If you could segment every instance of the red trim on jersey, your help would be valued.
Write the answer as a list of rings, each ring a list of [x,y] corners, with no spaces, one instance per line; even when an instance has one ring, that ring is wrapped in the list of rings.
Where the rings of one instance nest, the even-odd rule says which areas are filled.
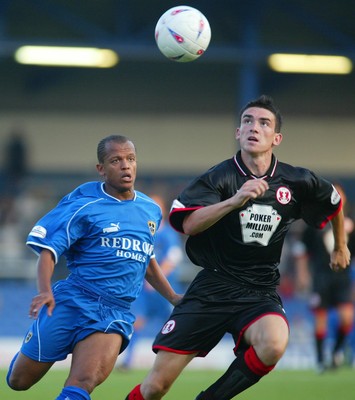
[[[194,211],[200,208],[203,208],[203,206],[196,206],[192,207],[180,208],[175,208],[170,212],[170,216],[171,215],[176,212],[183,212]]]
[[[236,353],[239,345],[246,330],[254,323],[263,317],[269,315],[277,315],[283,318],[288,326],[289,328],[289,324],[285,316],[281,314],[274,312],[270,312],[261,315],[256,318],[248,323],[241,331],[235,345],[234,350],[233,348],[234,353]]]
[[[186,350],[179,350],[170,348],[163,346],[156,345],[152,347],[153,351],[156,353],[160,350],[173,353],[185,355],[193,354],[197,353],[197,356],[200,357],[204,357],[209,353],[205,351],[198,351],[194,350],[190,351]]]
[[[327,224],[330,221],[341,211],[343,204],[343,202],[341,198],[339,204],[339,205],[337,209],[334,213],[329,216],[319,225],[320,229],[323,229]]]
[[[196,207],[178,208],[173,208],[170,213],[169,216],[169,220],[170,224],[174,229],[180,233],[184,233],[182,225],[185,215],[181,215],[180,213],[182,213],[186,214],[187,212],[191,212],[201,208],[203,208],[203,206],[194,206]],[[179,220],[175,220],[176,217]],[[174,217],[174,222],[173,220]]]

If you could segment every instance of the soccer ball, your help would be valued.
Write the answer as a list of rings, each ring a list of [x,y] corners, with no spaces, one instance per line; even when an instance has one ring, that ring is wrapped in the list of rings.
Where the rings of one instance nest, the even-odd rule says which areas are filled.
[[[169,59],[178,62],[187,62],[192,61],[200,57],[206,50],[209,44],[211,37],[211,31],[209,23],[205,16],[197,9],[187,6],[177,6],[170,9],[163,14],[158,21],[155,30],[155,40],[160,51]]]

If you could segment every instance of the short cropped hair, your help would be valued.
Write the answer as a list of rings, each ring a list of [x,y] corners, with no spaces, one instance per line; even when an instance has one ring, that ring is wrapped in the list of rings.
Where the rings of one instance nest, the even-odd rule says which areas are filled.
[[[106,148],[106,144],[110,142],[114,142],[122,144],[127,142],[131,142],[133,145],[135,147],[132,141],[127,137],[126,136],[113,134],[108,136],[104,138],[98,143],[97,150],[97,158],[99,163],[102,164],[104,161],[105,157],[107,153]]]
[[[253,107],[266,109],[273,113],[275,117],[275,132],[279,133],[281,130],[282,122],[282,118],[281,114],[279,110],[275,105],[272,98],[269,96],[265,95],[261,95],[260,97],[247,103],[240,111],[239,118],[240,116],[240,122],[242,117],[242,116],[246,109]]]

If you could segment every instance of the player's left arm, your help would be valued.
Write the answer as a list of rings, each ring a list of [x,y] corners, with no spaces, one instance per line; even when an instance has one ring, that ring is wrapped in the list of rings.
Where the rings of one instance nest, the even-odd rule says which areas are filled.
[[[155,258],[151,258],[146,273],[145,278],[148,282],[151,285],[164,297],[174,306],[180,302],[182,295],[176,293],[172,287],[162,271],[160,266]]]
[[[347,237],[344,226],[344,217],[343,210],[340,211],[331,221],[335,243],[334,241],[334,248],[331,254],[330,264],[330,268],[335,271],[340,271],[338,270],[345,269],[350,263],[351,255],[349,249],[347,245]]]
[[[52,290],[51,285],[51,279],[53,274],[55,263],[54,254],[50,250],[46,249],[42,249],[38,259],[37,268],[37,278],[38,294],[34,296],[30,305],[30,309],[29,314],[31,318],[37,318],[40,310],[43,305],[47,305],[47,315],[51,316],[53,311],[55,307],[55,301]]]

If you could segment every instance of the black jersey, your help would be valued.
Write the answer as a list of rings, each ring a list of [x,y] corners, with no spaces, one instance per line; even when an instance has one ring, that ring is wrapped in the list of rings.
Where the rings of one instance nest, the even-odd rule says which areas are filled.
[[[347,276],[348,281],[351,281],[352,269],[350,268],[346,268],[336,272],[329,268],[330,255],[334,244],[332,233],[330,227],[320,231],[307,226],[302,235],[301,240],[309,257],[312,275],[314,276],[314,284],[322,275],[322,279],[327,279],[330,281],[338,279],[343,279],[339,276]],[[351,243],[348,243],[348,247],[352,255],[353,251],[351,247]]]
[[[266,179],[270,187],[263,197],[250,200],[242,207],[231,212],[202,233],[189,237],[186,243],[187,255],[194,264],[219,272],[221,276],[249,285],[264,287],[275,287],[279,282],[279,272],[277,267],[279,263],[284,239],[292,222],[301,218],[313,227],[322,228],[341,208],[341,198],[330,182],[319,177],[309,170],[279,162],[273,154],[271,165],[266,175],[258,178],[252,174],[242,161],[240,151],[233,158],[226,160],[215,166],[194,180],[179,196],[174,202],[170,214],[170,222],[175,229],[183,233],[182,222],[187,212],[223,201],[233,196],[248,179]]]

